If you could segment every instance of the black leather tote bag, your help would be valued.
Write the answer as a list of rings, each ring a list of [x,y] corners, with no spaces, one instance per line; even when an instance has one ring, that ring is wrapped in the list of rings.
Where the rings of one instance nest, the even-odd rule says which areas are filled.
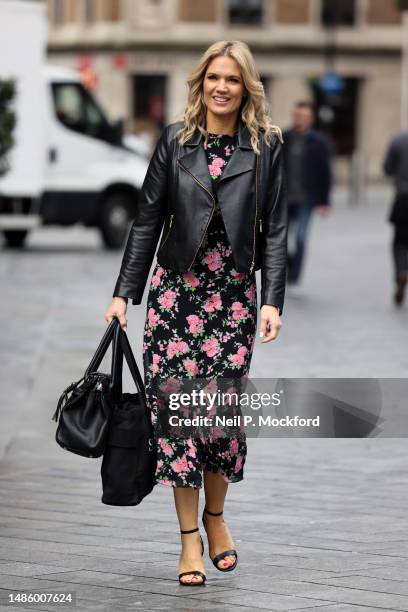
[[[83,377],[67,387],[59,398],[56,410],[52,419],[58,422],[55,438],[58,444],[64,449],[79,455],[96,458],[101,456],[105,450],[108,434],[109,425],[112,414],[112,373],[114,365],[114,356],[112,351],[112,370],[110,375],[97,371],[104,356],[113,339],[115,331],[120,326],[118,319],[114,318],[110,323]]]
[[[155,476],[157,453],[150,413],[146,401],[144,385],[131,349],[127,335],[119,325],[114,334],[113,346],[112,383],[112,404],[113,408],[106,448],[101,467],[102,486],[103,492],[101,500],[104,504],[119,506],[137,505],[151,492],[155,485]],[[137,393],[122,393],[122,378],[123,356],[125,356],[132,377],[137,389]]]

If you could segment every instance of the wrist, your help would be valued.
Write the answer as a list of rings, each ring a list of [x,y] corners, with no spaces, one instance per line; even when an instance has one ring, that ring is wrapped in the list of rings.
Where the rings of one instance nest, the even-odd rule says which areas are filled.
[[[279,315],[280,311],[279,307],[274,304],[263,304],[262,309],[265,306],[272,307],[276,309]]]

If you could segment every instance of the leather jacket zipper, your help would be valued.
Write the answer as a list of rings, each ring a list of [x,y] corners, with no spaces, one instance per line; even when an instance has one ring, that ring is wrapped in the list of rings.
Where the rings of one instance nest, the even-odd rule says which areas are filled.
[[[174,214],[171,214],[170,217],[170,222],[168,230],[164,239],[160,246],[160,250],[162,248],[168,237],[170,232],[173,220]]]
[[[188,268],[189,271],[193,265],[196,256],[202,244],[205,237],[205,234],[214,212],[216,202],[214,196],[188,169],[184,167],[184,165],[177,158],[177,162],[182,169],[186,172],[209,194],[213,201],[213,206],[210,217],[207,223],[204,231],[203,236],[197,249],[195,253],[192,261]]]
[[[255,258],[256,236],[257,214],[258,185],[258,163],[259,155],[256,155],[256,164],[255,187],[255,213],[254,230],[253,249],[253,253],[252,260],[249,273],[252,274],[254,268],[255,262]]]

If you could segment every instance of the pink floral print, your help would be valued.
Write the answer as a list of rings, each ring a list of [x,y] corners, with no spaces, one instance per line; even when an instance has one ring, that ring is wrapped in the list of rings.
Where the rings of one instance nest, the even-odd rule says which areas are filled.
[[[222,172],[223,167],[226,163],[223,159],[219,157],[215,157],[212,162],[208,167],[209,167],[209,171],[212,178],[214,178],[220,176]]]
[[[153,382],[156,376],[166,380],[166,391],[177,391],[177,378],[238,377],[248,375],[251,361],[257,323],[257,296],[255,274],[240,273],[234,267],[232,251],[228,240],[220,211],[217,206],[191,270],[185,273],[165,269],[158,264],[154,269],[149,290],[143,340],[143,353],[146,396],[151,412],[153,426],[156,430],[160,402],[155,395]],[[157,434],[157,451],[156,482],[167,486],[200,488],[202,484],[202,470],[219,471],[226,482],[242,481],[247,449],[245,435],[234,438],[223,437],[214,429],[210,437],[185,438],[179,437],[168,439]],[[236,146],[237,136],[209,134],[209,142],[206,150],[209,172],[214,181],[220,176]]]

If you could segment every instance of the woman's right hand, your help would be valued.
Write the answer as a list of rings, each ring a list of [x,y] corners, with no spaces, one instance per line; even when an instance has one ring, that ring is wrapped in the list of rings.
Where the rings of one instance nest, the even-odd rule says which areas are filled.
[[[127,331],[127,321],[126,317],[127,305],[128,298],[120,297],[119,296],[113,298],[112,302],[105,314],[105,319],[109,324],[114,317],[118,318],[120,324],[123,331]]]

